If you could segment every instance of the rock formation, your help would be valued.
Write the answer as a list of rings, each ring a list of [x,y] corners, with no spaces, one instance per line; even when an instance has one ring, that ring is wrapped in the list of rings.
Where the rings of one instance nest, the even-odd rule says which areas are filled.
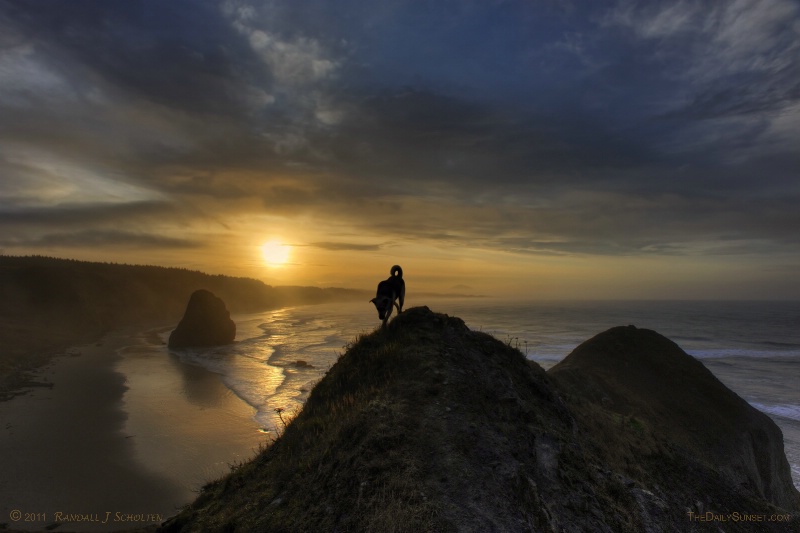
[[[769,417],[751,406],[717,379],[701,362],[684,352],[677,344],[653,331],[629,326],[613,328],[581,344],[565,359],[550,370],[549,374],[572,394],[588,403],[603,404],[606,411],[650,426],[654,437],[670,443],[684,454],[722,473],[734,487],[758,496],[777,506],[789,509],[800,509],[798,495],[792,483],[790,468],[784,452],[782,432]]]
[[[470,331],[460,319],[435,313],[425,307],[408,309],[387,326],[357,340],[312,390],[304,408],[271,446],[227,476],[204,487],[197,500],[162,526],[163,531],[505,531],[575,532],[800,531],[800,501],[787,473],[774,425],[715,380],[704,367],[657,333],[625,328],[601,334],[579,348],[548,374],[513,348],[484,333]],[[758,517],[781,514],[782,522],[729,521],[704,523],[695,518],[746,513]]]
[[[234,341],[236,330],[235,323],[231,320],[229,312],[222,300],[209,291],[201,289],[194,292],[191,296],[184,315],[176,328],[170,335],[168,344],[169,348],[177,348],[210,346],[228,344]]]

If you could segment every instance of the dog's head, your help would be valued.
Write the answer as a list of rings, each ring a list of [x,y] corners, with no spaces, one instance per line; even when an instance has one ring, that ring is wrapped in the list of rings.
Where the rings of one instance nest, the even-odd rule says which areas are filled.
[[[392,307],[392,301],[390,298],[383,296],[384,297],[379,296],[374,298],[369,302],[373,303],[378,311],[379,319],[382,320],[388,315]]]

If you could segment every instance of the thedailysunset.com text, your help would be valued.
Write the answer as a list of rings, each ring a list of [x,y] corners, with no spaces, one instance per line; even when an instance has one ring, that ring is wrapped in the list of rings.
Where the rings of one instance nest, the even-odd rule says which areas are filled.
[[[769,514],[747,513],[734,512],[732,513],[716,513],[709,511],[702,513],[697,513],[689,511],[687,514],[689,520],[696,522],[750,522],[754,523],[761,522],[788,522],[792,520],[792,514]]]

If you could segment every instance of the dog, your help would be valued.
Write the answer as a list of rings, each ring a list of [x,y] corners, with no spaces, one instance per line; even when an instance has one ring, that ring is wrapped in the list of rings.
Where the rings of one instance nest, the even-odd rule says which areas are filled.
[[[394,307],[397,307],[398,314],[402,313],[402,308],[404,303],[405,291],[405,283],[402,277],[403,273],[402,268],[397,265],[393,265],[390,271],[390,277],[378,284],[376,297],[369,301],[375,305],[378,311],[379,319],[382,320],[382,326],[385,327]]]

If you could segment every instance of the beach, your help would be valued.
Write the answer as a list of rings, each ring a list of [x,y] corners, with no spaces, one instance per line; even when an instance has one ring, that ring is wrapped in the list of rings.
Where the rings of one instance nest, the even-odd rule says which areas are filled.
[[[0,471],[4,472],[0,487],[0,523],[17,530],[42,530],[60,520],[59,531],[104,531],[127,530],[159,523],[196,497],[203,484],[226,473],[232,465],[252,457],[266,439],[252,419],[253,409],[233,395],[214,374],[202,368],[181,363],[164,348],[157,331],[117,330],[99,342],[70,348],[64,356],[55,358],[35,375],[37,386],[28,388],[27,392],[0,403]]]

